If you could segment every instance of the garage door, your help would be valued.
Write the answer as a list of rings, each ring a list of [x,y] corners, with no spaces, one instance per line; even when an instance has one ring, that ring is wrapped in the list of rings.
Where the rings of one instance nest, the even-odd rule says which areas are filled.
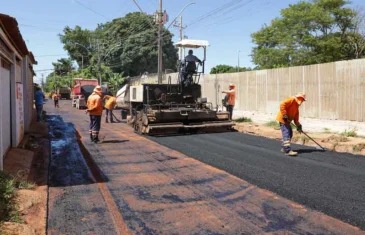
[[[3,158],[7,151],[11,145],[11,127],[10,118],[11,114],[10,105],[10,64],[1,59],[0,74],[0,130],[0,169],[4,168],[3,167]]]

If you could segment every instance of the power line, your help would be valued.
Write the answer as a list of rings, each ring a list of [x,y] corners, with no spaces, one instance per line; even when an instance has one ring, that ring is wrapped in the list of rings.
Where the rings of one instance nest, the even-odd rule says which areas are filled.
[[[102,17],[106,20],[108,20],[105,16],[97,12],[91,8],[83,4],[77,0],[74,0],[76,3],[91,11],[96,14]]]
[[[208,30],[209,29],[215,26],[216,26],[229,23],[240,18],[242,15],[242,12],[240,12],[241,14],[238,16],[229,16],[220,20],[218,20],[212,23],[204,25],[201,25],[197,27],[193,28],[193,31],[199,29],[199,32]],[[229,7],[225,9],[221,10],[223,11],[222,14],[221,14],[214,18],[218,18],[226,15],[229,13],[231,13],[256,0],[248,0],[248,1],[241,4],[237,6],[233,6],[234,8],[230,10]],[[253,9],[249,9],[250,12]],[[269,3],[270,3],[270,1],[266,2]],[[205,29],[200,29],[202,28],[204,28]]]
[[[55,54],[51,55],[38,55],[34,57],[51,57],[60,56],[69,55],[67,54]]]
[[[36,28],[37,28],[50,31],[62,31],[61,29],[51,28],[46,28],[33,25],[25,24],[19,24],[19,26],[27,27]]]
[[[188,26],[190,26],[197,23],[201,23],[203,20],[216,14],[223,10],[227,10],[225,9],[235,7],[236,4],[241,2],[244,0],[233,0],[229,2],[220,6],[209,12],[197,18],[189,23],[188,22]]]

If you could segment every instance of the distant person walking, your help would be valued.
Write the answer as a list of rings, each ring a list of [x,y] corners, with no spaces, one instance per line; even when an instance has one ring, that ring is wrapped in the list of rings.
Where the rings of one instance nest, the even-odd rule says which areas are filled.
[[[116,97],[107,95],[105,95],[103,99],[106,101],[105,106],[106,111],[106,115],[105,122],[108,123],[108,116],[110,116],[110,122],[112,123],[114,122],[113,117],[113,109],[115,108],[116,104]]]
[[[235,104],[236,94],[235,90],[235,86],[234,84],[230,84],[229,86],[229,90],[223,91],[221,92],[227,94],[227,104],[226,108],[230,115],[230,120],[232,120],[233,116],[233,111]]]
[[[59,108],[59,96],[56,92],[55,94],[53,94],[52,100],[53,98],[55,108]]]
[[[37,122],[40,122],[41,120],[43,108],[43,105],[45,97],[44,93],[40,90],[42,89],[38,87],[36,88],[35,97],[35,103],[37,115]]]
[[[96,86],[93,91],[93,92],[89,97],[87,101],[87,108],[86,113],[89,113],[90,119],[89,130],[90,138],[92,142],[97,143],[100,141],[98,137],[99,136],[99,132],[101,128],[101,119],[103,110],[102,99],[102,90],[101,86]]]
[[[278,112],[276,120],[280,123],[280,127],[282,134],[283,139],[282,140],[282,152],[285,152],[285,155],[290,156],[296,156],[297,152],[291,150],[291,140],[293,136],[293,131],[291,125],[292,120],[297,127],[298,132],[302,133],[302,126],[299,121],[299,108],[302,103],[306,101],[306,97],[305,93],[301,92],[296,95],[285,100],[280,104],[280,111]]]

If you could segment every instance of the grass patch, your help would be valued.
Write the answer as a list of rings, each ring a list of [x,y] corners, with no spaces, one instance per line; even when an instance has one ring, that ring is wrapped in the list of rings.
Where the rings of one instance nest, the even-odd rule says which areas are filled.
[[[328,134],[332,133],[331,132],[329,128],[323,128],[324,133]]]
[[[34,188],[35,186],[35,184],[31,182],[27,181],[21,181],[16,183],[17,188],[22,189],[27,189],[29,190]]]
[[[247,122],[251,123],[252,121],[252,119],[250,118],[245,117],[242,117],[232,120],[239,123],[246,122]]]
[[[342,136],[349,137],[356,137],[357,135],[356,131],[357,131],[355,128],[351,130],[345,130],[344,132],[340,133]]]
[[[270,127],[280,127],[279,122],[275,121],[271,121],[267,123],[266,122],[265,126]]]
[[[12,222],[18,222],[18,223],[22,222],[22,221],[19,216],[19,212],[17,211],[16,206],[14,201],[16,186],[16,180],[11,176],[2,171],[0,171],[0,223],[9,221]]]
[[[269,121],[271,122],[267,122],[265,125],[265,126],[270,127],[276,128],[280,128],[280,125],[278,121]],[[296,130],[296,126],[292,123],[290,123],[291,128],[295,130]]]
[[[365,143],[362,143],[358,144],[354,146],[353,147],[353,151],[356,152],[361,152],[364,148],[365,150]]]

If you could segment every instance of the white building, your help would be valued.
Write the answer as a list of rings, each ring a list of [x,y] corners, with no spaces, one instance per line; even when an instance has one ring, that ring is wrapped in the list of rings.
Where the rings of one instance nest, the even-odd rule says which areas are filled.
[[[9,15],[0,14],[0,170],[3,170],[3,158],[11,147],[17,147],[23,138],[24,134],[29,128],[34,116],[33,93],[33,77],[34,75],[33,66],[36,62],[33,55],[28,49],[19,30],[17,20]]]

